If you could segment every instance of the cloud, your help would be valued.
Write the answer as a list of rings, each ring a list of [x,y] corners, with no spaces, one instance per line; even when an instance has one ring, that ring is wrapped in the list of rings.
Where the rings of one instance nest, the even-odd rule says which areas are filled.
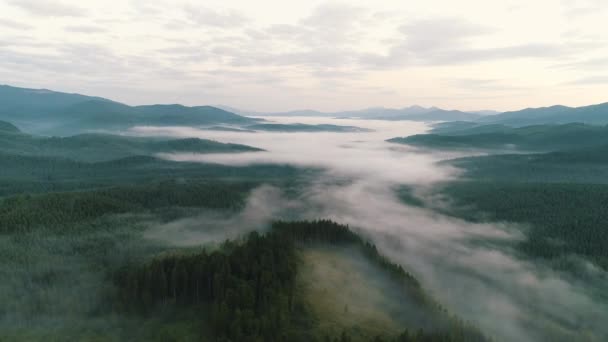
[[[434,19],[428,19],[420,20],[405,24],[400,27],[400,32],[404,34],[407,41],[407,45],[410,50],[422,52],[427,51],[441,50],[453,48],[460,48],[468,39],[488,34],[494,32],[495,30],[484,26],[478,25],[462,19],[454,18],[436,18]]]
[[[266,185],[262,185],[251,192],[247,199],[244,209],[238,213],[226,212],[208,211],[195,217],[182,219],[165,223],[151,223],[144,234],[145,238],[164,242],[176,246],[189,246],[193,247],[208,244],[218,244],[223,242],[227,239],[237,239],[245,233],[256,230],[258,231],[265,230],[281,213],[290,209],[294,206],[284,195],[280,189]]]
[[[608,68],[608,57],[599,57],[597,58],[593,58],[567,63],[558,64],[553,66],[555,68],[576,69],[595,70],[593,71]]]
[[[496,79],[486,79],[464,78],[459,79],[455,79],[447,80],[448,84],[452,85],[460,89],[474,90],[475,92],[484,91],[519,91],[524,90],[529,88],[519,87],[515,85],[511,84],[507,84],[503,81]]]
[[[227,29],[242,27],[248,23],[251,20],[240,12],[235,10],[216,10],[192,4],[186,4],[183,8],[188,17],[194,24],[199,25]]]
[[[93,33],[99,33],[106,32],[106,29],[97,26],[87,25],[75,25],[71,26],[66,26],[64,29],[69,32],[82,33],[92,34]]]
[[[590,76],[592,77],[587,77],[578,79],[571,82],[566,83],[572,85],[608,85],[608,76]]]
[[[0,18],[0,26],[2,26],[14,29],[23,30],[31,29],[33,27],[32,26],[8,19],[4,19]]]
[[[69,5],[59,1],[41,0],[12,0],[8,2],[14,6],[18,7],[34,15],[53,17],[78,17],[86,15],[86,11],[80,7]]]
[[[562,57],[573,54],[589,46],[585,44],[563,44],[531,43],[483,48],[479,48],[473,43],[473,39],[497,32],[493,28],[477,25],[461,19],[451,18],[444,18],[440,19],[430,19],[417,21],[401,26],[400,31],[403,35],[402,39],[392,46],[387,55],[371,54],[361,54],[360,60],[363,65],[385,68],[395,68],[407,66],[432,65],[455,65],[479,62],[518,58],[549,58]]]
[[[331,2],[278,6],[275,12],[256,16],[257,10],[231,2],[218,6],[191,0],[172,2],[165,0],[131,0],[117,4],[108,12],[100,2],[78,2],[74,0],[6,0],[18,8],[8,8],[16,15],[0,19],[2,48],[15,48],[1,53],[24,59],[19,61],[12,57],[0,63],[7,75],[14,64],[36,63],[30,72],[24,67],[6,80],[17,83],[27,72],[30,79],[36,79],[36,73],[44,72],[48,74],[71,73],[75,83],[79,73],[85,88],[99,69],[130,74],[122,81],[137,80],[136,86],[144,84],[161,89],[172,73],[189,84],[197,76],[199,84],[218,84],[224,79],[250,86],[253,74],[262,81],[255,92],[224,86],[221,96],[240,99],[233,105],[278,110],[306,106],[334,109],[382,105],[399,106],[433,97],[442,102],[425,105],[508,108],[535,105],[522,98],[513,99],[512,105],[506,101],[460,101],[472,98],[464,91],[457,94],[449,82],[442,83],[447,87],[431,89],[429,82],[442,82],[447,78],[461,78],[470,72],[477,78],[492,67],[492,78],[511,79],[508,69],[529,84],[538,84],[547,66],[570,63],[566,68],[600,68],[608,66],[608,62],[592,57],[605,55],[606,36],[601,29],[601,18],[562,25],[560,8],[539,14],[538,6],[522,5],[517,13],[496,14],[481,5],[478,12],[459,15],[459,8],[465,9],[478,0],[467,0],[458,6],[434,7],[433,2],[410,7],[391,2]],[[87,44],[94,35],[96,44],[103,45],[118,58],[97,58],[81,50],[76,53],[58,51],[61,44]],[[277,100],[267,105],[258,100],[264,92],[275,91],[270,86],[277,77],[290,87],[280,107]],[[354,102],[347,98],[353,94],[363,95],[362,87],[382,85],[393,88],[391,97],[371,94],[367,100],[360,97]],[[552,16],[543,30],[533,30],[529,23],[532,14]],[[54,18],[44,29],[39,25],[42,18],[31,13],[43,16],[86,16],[75,22],[72,17]],[[111,91],[103,95],[127,102],[133,101],[129,93]],[[505,16],[521,16],[521,29],[513,29],[514,21],[504,22]],[[226,77],[215,75],[209,80],[207,70],[235,71]],[[26,46],[22,43],[29,38],[50,46]],[[128,66],[144,73],[129,73],[120,66],[122,58]],[[596,6],[598,2],[573,2],[572,7]],[[132,64],[137,59],[156,66],[143,67]],[[195,96],[182,99],[194,105],[202,99]],[[527,97],[538,104],[548,96]],[[594,101],[602,94],[595,93],[592,100],[579,98],[575,102]],[[530,38],[519,36],[524,29],[532,30]],[[526,69],[532,62],[538,66],[532,73]],[[326,92],[335,85],[333,101]],[[150,96],[146,102],[164,101]],[[113,44],[119,35],[123,44]],[[70,72],[69,63],[75,63],[74,72]],[[88,63],[82,56],[101,64]],[[236,72],[245,78],[239,82]],[[555,92],[548,88],[538,92]],[[262,76],[272,73],[271,80]],[[133,90],[142,94],[145,89]],[[573,79],[565,75],[561,79]]]
[[[296,196],[288,201],[281,194],[270,192],[258,194],[257,206],[248,211],[265,218],[286,216],[297,219],[311,219],[328,218],[349,225],[374,242],[382,253],[415,275],[426,290],[452,313],[473,324],[497,341],[579,341],[587,337],[589,341],[605,341],[608,331],[604,321],[608,311],[605,301],[595,299],[607,286],[607,273],[579,260],[581,267],[578,280],[553,271],[540,262],[532,261],[514,252],[514,245],[526,238],[519,227],[502,223],[473,223],[445,216],[430,210],[404,205],[393,191],[403,183],[413,186],[415,195],[431,205],[445,203],[433,195],[436,184],[458,178],[458,171],[436,162],[456,156],[427,153],[405,146],[388,144],[384,138],[422,133],[426,128],[425,124],[406,122],[385,122],[362,120],[336,120],[325,118],[272,118],[280,122],[329,123],[370,128],[374,131],[352,134],[330,133],[307,134],[291,133],[242,133],[209,131],[193,128],[140,127],[131,132],[153,135],[187,136],[248,144],[264,148],[265,152],[222,155],[170,155],[165,157],[175,160],[210,162],[233,165],[271,163],[323,168],[326,172],[312,173],[314,178],[306,182]],[[166,225],[160,231],[170,242],[180,238],[181,232],[172,225]],[[197,238],[189,229],[184,234],[184,242]],[[260,222],[245,216],[236,216],[235,221]],[[202,222],[199,231],[215,225]]]
[[[596,14],[605,10],[608,9],[608,3],[604,0],[561,0],[561,3],[564,9],[564,13],[568,16],[583,16],[587,15]]]

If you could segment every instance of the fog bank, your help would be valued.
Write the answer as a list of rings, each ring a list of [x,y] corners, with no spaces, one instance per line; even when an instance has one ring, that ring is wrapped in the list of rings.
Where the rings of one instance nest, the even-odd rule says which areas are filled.
[[[382,252],[414,273],[429,291],[452,312],[478,325],[484,332],[500,341],[537,341],[580,340],[584,330],[586,339],[600,341],[608,339],[608,329],[602,321],[608,314],[606,302],[596,300],[592,288],[519,256],[510,246],[524,237],[517,228],[507,224],[474,224],[401,203],[393,190],[400,185],[410,185],[424,191],[439,183],[459,178],[460,171],[436,162],[462,155],[455,153],[428,153],[406,146],[387,143],[386,139],[426,132],[427,126],[421,123],[362,120],[339,120],[323,118],[272,118],[280,123],[327,123],[368,128],[373,132],[345,133],[272,133],[222,132],[180,127],[136,127],[129,133],[141,135],[160,135],[182,137],[195,137],[262,147],[266,152],[203,155],[191,154],[166,154],[161,157],[178,161],[195,161],[239,165],[270,163],[320,167],[326,171],[295,199],[287,199],[276,189],[263,188],[251,196],[249,204],[241,216],[217,221],[239,230],[263,226],[264,222],[298,213],[298,218],[307,219],[329,218],[352,226],[374,241]],[[155,227],[151,232],[157,238],[177,239],[186,225],[176,224],[175,226]],[[605,272],[596,270],[595,276],[598,286],[608,286]],[[185,235],[188,241],[208,242],[202,231],[199,240],[194,236]],[[242,226],[247,221],[254,224]]]

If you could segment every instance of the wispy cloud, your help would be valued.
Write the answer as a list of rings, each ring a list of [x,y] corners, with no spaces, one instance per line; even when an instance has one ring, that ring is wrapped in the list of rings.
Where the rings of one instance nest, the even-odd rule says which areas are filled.
[[[87,25],[72,25],[70,26],[66,26],[65,29],[66,31],[80,33],[85,33],[89,34],[94,33],[99,33],[106,32],[106,29],[97,26]]]
[[[66,4],[60,1],[40,0],[12,0],[8,2],[14,6],[18,7],[34,15],[40,16],[57,17],[78,17],[86,15],[86,11],[80,7]]]
[[[250,19],[240,12],[232,9],[218,10],[202,6],[197,3],[193,3],[184,5],[183,9],[193,24],[227,29],[240,27],[248,23]]]
[[[32,26],[30,25],[24,24],[13,20],[0,18],[0,26],[7,27],[5,28],[10,28],[20,30],[26,30],[32,28]]]
[[[602,76],[592,76],[578,79],[571,82],[566,83],[568,84],[573,85],[608,85],[608,75],[604,75]]]

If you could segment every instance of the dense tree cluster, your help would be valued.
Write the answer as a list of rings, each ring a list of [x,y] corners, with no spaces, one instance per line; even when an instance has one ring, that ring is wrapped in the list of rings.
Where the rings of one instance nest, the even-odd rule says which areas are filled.
[[[296,267],[296,256],[290,240],[281,235],[275,234],[261,236],[257,233],[251,233],[243,243],[226,243],[221,249],[210,252],[205,251],[188,255],[178,254],[161,256],[135,271],[128,269],[118,274],[117,281],[124,290],[122,301],[144,310],[152,308],[160,303],[170,302],[191,305],[203,305],[211,311],[210,325],[218,341],[288,341],[290,335],[292,315],[296,307],[294,303]]]
[[[339,224],[329,220],[320,220],[316,221],[310,221],[288,222],[278,221],[273,224],[273,230],[278,233],[286,235],[301,243],[328,243],[333,245],[346,244],[353,244],[358,246],[369,259],[396,278],[403,281],[409,286],[413,288],[418,288],[419,284],[415,277],[404,270],[402,266],[393,263],[384,256],[378,252],[376,246],[363,239],[362,237],[351,230],[348,226]],[[421,292],[415,291],[419,294]]]
[[[384,270],[389,272],[407,284],[405,291],[419,293],[419,299],[424,300],[426,305],[434,305],[424,295],[413,277],[380,255],[374,246],[366,242],[347,227],[330,221],[309,222],[276,222],[271,232],[261,235],[255,232],[250,234],[242,241],[233,242],[227,241],[218,250],[190,253],[174,253],[161,255],[146,263],[123,268],[115,277],[117,284],[121,290],[119,302],[124,304],[127,310],[147,312],[164,305],[179,305],[198,308],[217,341],[315,341],[319,335],[313,317],[299,293],[296,284],[299,261],[297,244],[319,243],[360,246],[366,254]],[[426,333],[422,331],[411,333],[407,330],[398,337],[378,337],[375,341],[399,342],[404,341],[486,341],[485,337],[474,328],[446,314],[443,310],[436,306],[437,319],[446,323],[441,331]],[[340,336],[325,336],[325,341],[352,341],[352,337],[345,333]]]
[[[48,227],[60,227],[67,224],[95,218],[108,214],[117,214],[131,212],[140,212],[148,210],[174,206],[185,207],[201,207],[217,209],[235,209],[242,205],[253,184],[245,182],[170,182],[158,182],[144,185],[124,186],[78,192],[52,193],[37,195],[19,195],[0,200],[0,232],[4,232],[30,229],[40,225]]]
[[[497,220],[529,224],[526,233],[529,238],[521,242],[521,249],[530,255],[545,258],[558,258],[573,253],[590,258],[605,268],[608,268],[608,210],[608,185],[596,184],[515,183],[483,182],[459,182],[448,186],[443,190],[455,200],[453,214],[475,221]]]
[[[256,182],[264,181],[271,184],[275,184],[292,180],[311,171],[300,169],[286,165],[256,165],[237,167],[214,164],[175,162],[164,160],[149,156],[134,156],[102,162],[89,163],[49,156],[27,156],[0,152],[0,159],[2,163],[0,170],[0,197],[24,193],[38,193],[79,190],[121,185],[130,185],[173,180],[178,181],[188,180],[197,181],[217,181],[234,180]]]
[[[396,138],[388,140],[392,142],[413,145],[430,148],[453,149],[487,149],[533,151],[551,151],[594,148],[601,145],[605,145],[608,138],[608,126],[587,125],[580,123],[571,123],[560,125],[537,125],[521,127],[512,127],[500,124],[482,125],[470,127],[458,127],[459,124],[453,126],[453,131],[444,126],[433,132],[438,134],[427,134],[415,135],[403,138]]]

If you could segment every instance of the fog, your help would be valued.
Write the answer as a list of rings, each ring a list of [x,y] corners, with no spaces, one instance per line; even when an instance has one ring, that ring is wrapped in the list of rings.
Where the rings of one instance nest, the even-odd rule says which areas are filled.
[[[249,204],[240,217],[225,218],[212,224],[218,227],[227,222],[229,227],[239,227],[243,221],[245,230],[263,226],[264,222],[296,212],[304,219],[327,218],[350,225],[375,242],[383,253],[415,275],[429,292],[452,312],[474,323],[490,336],[500,341],[608,340],[608,330],[603,321],[608,315],[608,305],[596,298],[590,283],[579,282],[520,256],[509,246],[525,238],[515,226],[506,223],[476,224],[445,216],[431,210],[405,205],[398,198],[394,190],[401,185],[410,185],[422,194],[443,182],[457,179],[462,174],[456,169],[437,162],[462,155],[457,153],[432,153],[385,142],[387,138],[423,133],[429,128],[423,123],[362,120],[338,120],[326,118],[272,118],[280,123],[327,123],[371,128],[372,132],[346,133],[269,133],[223,132],[181,127],[136,127],[129,134],[203,138],[262,147],[266,152],[231,154],[164,154],[163,158],[179,161],[195,161],[238,165],[273,163],[322,168],[325,172],[296,198],[286,199],[279,189],[264,188],[252,194]],[[152,228],[149,236],[179,241],[187,224],[176,223]],[[606,273],[587,265],[586,277],[592,277],[598,289],[608,286]],[[188,228],[187,241],[207,242],[215,236],[205,237],[204,231],[194,233]],[[229,228],[230,235],[244,230]],[[201,216],[200,220],[210,220]]]

